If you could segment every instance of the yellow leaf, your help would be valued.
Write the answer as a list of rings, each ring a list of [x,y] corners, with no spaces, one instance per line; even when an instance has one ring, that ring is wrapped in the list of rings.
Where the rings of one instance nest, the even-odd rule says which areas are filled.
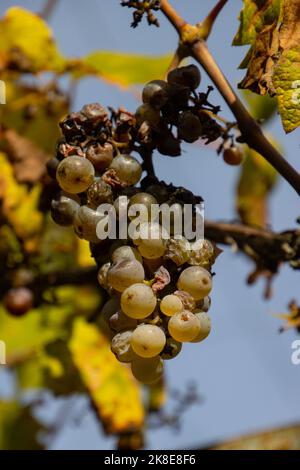
[[[237,188],[237,199],[236,204],[237,210],[243,223],[259,227],[266,227],[268,223],[268,199],[269,195],[276,183],[278,174],[270,164],[258,153],[251,149],[247,148],[244,162],[242,166]]]
[[[8,9],[5,15],[0,22],[0,35],[1,39],[0,46],[0,62],[4,65],[15,64],[19,69],[33,73],[43,71],[50,71],[61,72],[64,68],[65,62],[56,45],[53,39],[51,30],[43,19],[37,15],[27,10],[20,7],[13,7]]]
[[[92,266],[96,265],[95,264],[95,260],[92,258],[90,248],[89,242],[86,241],[82,239],[78,239],[77,242],[77,254],[78,264],[79,266],[84,268]]]
[[[135,54],[124,53],[108,51],[96,51],[82,59],[70,61],[70,67],[73,71],[76,78],[80,78],[86,75],[96,75],[113,84],[116,84],[122,87],[127,87],[136,84],[143,84],[151,80],[163,77],[171,61],[172,55],[168,54],[160,56],[150,56]]]
[[[38,184],[31,189],[27,189],[26,185],[19,185],[16,181],[13,173],[13,169],[8,160],[5,154],[0,152],[0,165],[1,169],[0,180],[0,200],[2,200],[4,214],[12,225],[17,235],[24,239],[34,236],[41,228],[43,220],[43,216],[38,210],[38,204],[41,191],[41,185]]]
[[[119,363],[111,352],[109,344],[107,340],[101,332],[93,325],[88,323],[82,319],[78,319],[75,323],[72,337],[69,344],[73,359],[79,371],[81,377],[89,392],[93,402],[107,433],[121,433],[131,431],[138,430],[143,426],[144,418],[144,409],[143,407],[140,388],[126,365]]]

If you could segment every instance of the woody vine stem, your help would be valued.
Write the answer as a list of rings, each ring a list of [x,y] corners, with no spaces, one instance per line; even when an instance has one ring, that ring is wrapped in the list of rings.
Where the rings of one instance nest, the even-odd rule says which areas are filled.
[[[227,2],[227,0],[220,0],[211,12],[203,22],[194,26],[187,23],[178,13],[167,0],[161,0],[160,4],[160,8],[162,12],[174,27],[179,35],[179,45],[177,51],[173,60],[173,64],[178,64],[184,58],[189,56],[194,58],[204,69],[230,108],[235,117],[244,141],[251,148],[261,154],[296,191],[300,196],[300,175],[284,158],[267,139],[259,125],[247,110],[232,88],[217,64],[209,50],[206,41],[210,33],[215,20],[223,7]]]

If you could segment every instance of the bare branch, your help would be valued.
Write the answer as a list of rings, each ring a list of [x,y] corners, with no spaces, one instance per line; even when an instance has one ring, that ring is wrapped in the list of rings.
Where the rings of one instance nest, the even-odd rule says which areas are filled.
[[[234,115],[236,119],[244,141],[253,149],[260,153],[281,175],[296,191],[300,196],[300,175],[283,157],[268,140],[255,120],[249,113],[230,85],[212,56],[208,49],[201,30],[197,27],[187,24],[173,8],[167,0],[161,0],[161,10],[178,32],[181,41],[194,59],[203,67],[227,103]]]
[[[215,7],[214,7],[202,23],[201,26],[202,35],[205,40],[208,38],[212,30],[214,24],[219,14],[227,2],[227,0],[219,0]]]
[[[46,0],[46,2],[41,12],[40,11],[40,16],[45,20],[49,20],[53,13],[57,5],[59,0]]]

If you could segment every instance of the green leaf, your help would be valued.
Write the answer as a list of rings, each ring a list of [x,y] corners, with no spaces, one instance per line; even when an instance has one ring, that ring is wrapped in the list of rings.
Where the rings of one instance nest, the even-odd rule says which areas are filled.
[[[290,132],[300,125],[300,94],[298,89],[300,85],[299,79],[300,75],[300,5],[299,0],[268,0],[264,1],[252,0],[244,0],[244,6],[240,16],[240,26],[232,44],[237,45],[251,44],[251,48],[242,64],[247,70],[247,74],[239,85],[240,88],[248,89],[261,95],[277,95],[280,115],[286,132]]]
[[[260,120],[265,122],[269,120],[273,117],[277,110],[277,101],[273,98],[268,95],[263,96],[259,95],[253,93],[248,90],[243,90],[242,93],[243,98],[246,100],[247,104],[252,116],[257,120]]]
[[[20,70],[32,73],[44,71],[49,71],[62,72],[65,66],[65,62],[56,45],[53,39],[51,30],[43,19],[37,15],[27,10],[20,7],[13,7],[8,9],[5,15],[0,21],[0,35],[1,39],[0,46],[0,63],[2,67],[11,66],[16,67]]]
[[[112,84],[116,84],[122,87],[128,87],[129,85],[142,84],[154,79],[163,78],[164,75],[171,61],[172,55],[170,54],[159,56],[150,56],[108,51],[96,51],[81,59],[70,61],[70,67],[73,71],[75,77],[80,78],[87,75],[96,75]]]
[[[245,146],[245,159],[241,171],[237,187],[236,208],[241,220],[244,224],[259,227],[266,227],[268,224],[268,198],[277,181],[278,175],[275,169],[259,154],[253,150]]]
[[[14,401],[0,401],[0,449],[5,450],[39,450],[43,449],[43,445],[38,440],[39,433],[45,429],[32,415],[32,409],[28,406],[22,406],[18,403]]]

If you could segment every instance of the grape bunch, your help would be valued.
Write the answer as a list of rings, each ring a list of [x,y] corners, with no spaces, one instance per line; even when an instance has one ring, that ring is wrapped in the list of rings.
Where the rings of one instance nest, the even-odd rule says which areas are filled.
[[[201,137],[210,142],[222,136],[222,130],[206,111],[208,107],[207,94],[195,93],[201,78],[198,69],[192,65],[170,71],[167,81],[155,80],[145,86],[142,94],[143,104],[132,114],[122,109],[108,111],[99,104],[90,104],[83,107],[80,112],[71,114],[59,124],[64,136],[58,141],[56,156],[47,163],[48,173],[56,182],[57,192],[51,204],[52,217],[57,224],[64,226],[72,226],[79,237],[90,242],[91,253],[99,267],[98,282],[108,295],[99,317],[99,323],[104,324],[111,341],[112,352],[120,362],[131,364],[132,373],[141,383],[150,384],[159,380],[163,373],[164,361],[174,358],[181,352],[183,342],[199,343],[210,334],[211,324],[208,314],[212,284],[212,266],[218,254],[216,246],[207,239],[196,247],[183,237],[172,238],[172,226],[168,238],[164,237],[160,221],[151,220],[151,206],[164,203],[180,208],[187,203],[194,205],[202,200],[185,189],[161,182],[155,177],[149,162],[154,150],[170,156],[178,156],[181,152],[181,141],[192,142]],[[125,204],[122,196],[126,196],[126,212],[135,204],[142,204],[146,211],[142,223],[154,237],[141,235],[137,238],[127,233],[124,239],[98,239],[96,226],[104,220],[101,204],[114,205],[120,226],[120,205]],[[128,219],[133,220],[134,216],[127,212]]]

